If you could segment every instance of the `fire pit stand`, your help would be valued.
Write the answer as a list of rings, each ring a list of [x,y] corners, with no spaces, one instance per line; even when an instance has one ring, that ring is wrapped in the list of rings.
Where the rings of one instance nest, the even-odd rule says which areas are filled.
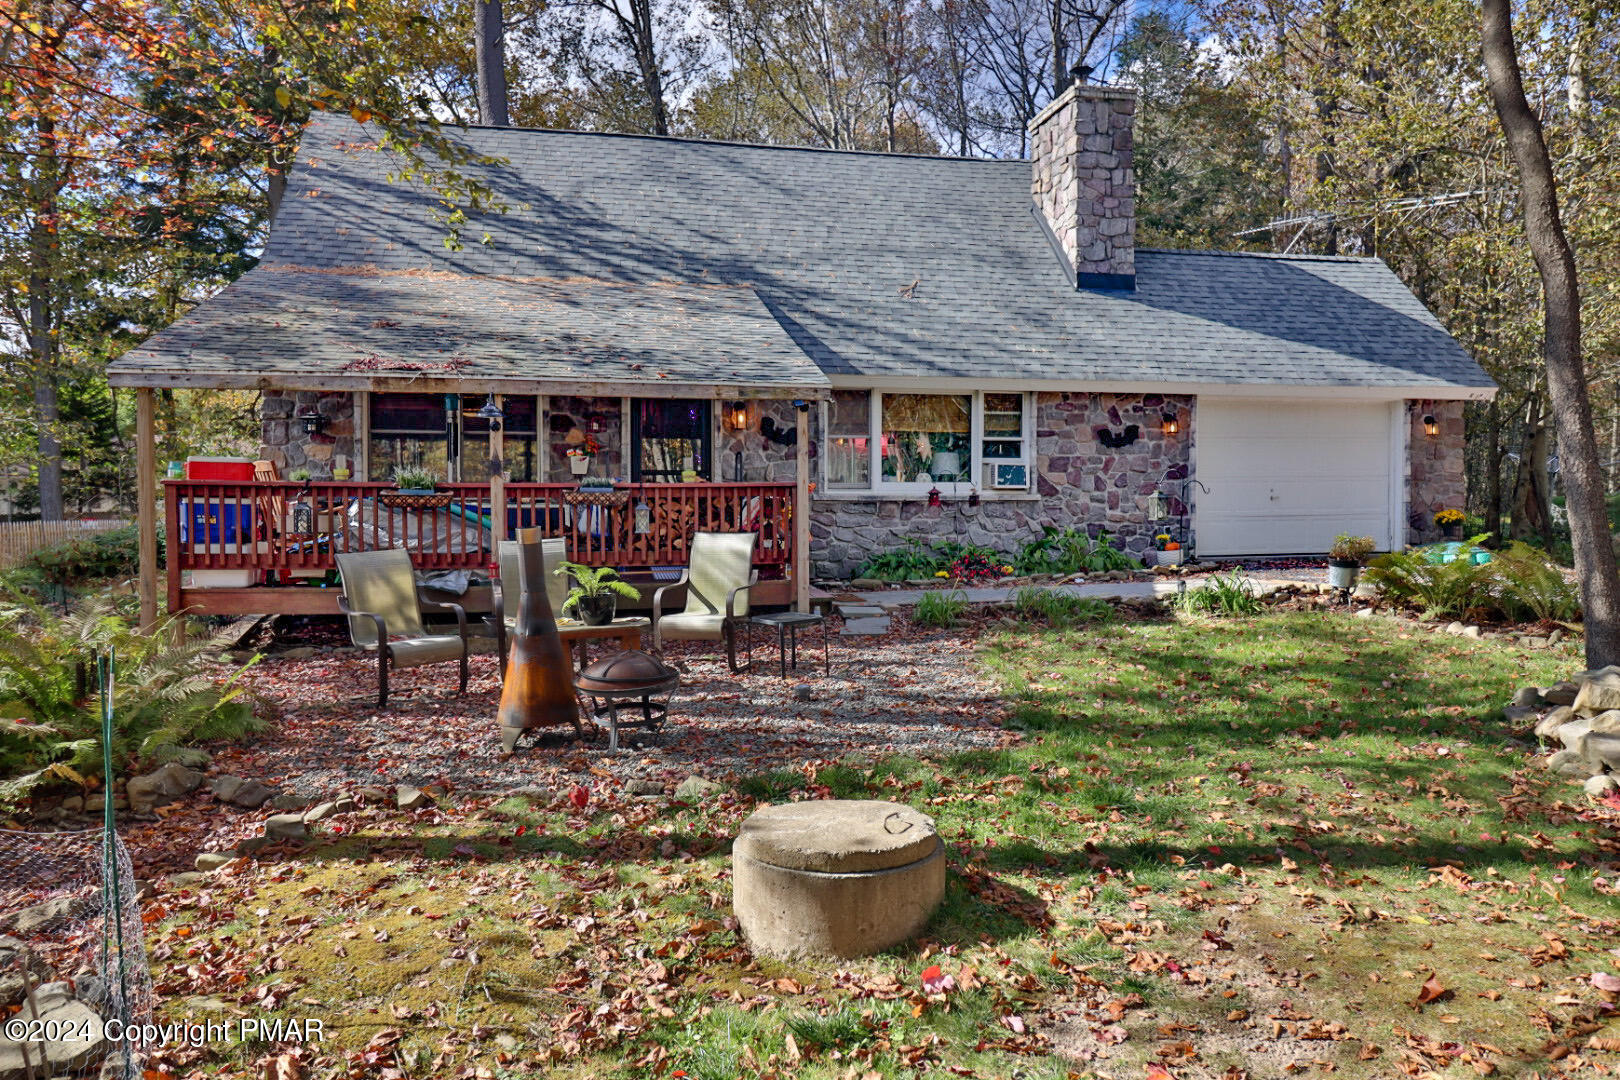
[[[586,666],[575,680],[575,688],[585,699],[584,712],[593,719],[606,721],[609,733],[608,750],[619,749],[619,729],[621,725],[657,730],[666,719],[671,698],[679,682],[679,673],[648,654],[637,650],[625,650],[605,657]],[[629,715],[621,718],[621,710],[625,710]]]

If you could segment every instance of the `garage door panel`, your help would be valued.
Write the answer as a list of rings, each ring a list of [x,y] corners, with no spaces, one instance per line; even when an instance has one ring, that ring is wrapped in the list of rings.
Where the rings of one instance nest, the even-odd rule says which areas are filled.
[[[1201,399],[1197,412],[1197,477],[1211,490],[1198,492],[1196,506],[1197,549],[1209,555],[1257,555],[1325,552],[1338,532],[1372,535],[1382,547],[1390,544],[1394,458],[1391,438],[1392,410],[1387,404],[1351,405],[1323,402],[1214,402]]]

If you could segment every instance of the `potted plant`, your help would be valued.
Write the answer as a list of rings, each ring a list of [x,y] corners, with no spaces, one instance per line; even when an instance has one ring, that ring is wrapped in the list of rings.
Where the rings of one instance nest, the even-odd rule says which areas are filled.
[[[437,479],[435,474],[425,469],[406,467],[395,471],[394,478],[395,490],[379,492],[378,500],[387,506],[414,509],[423,509],[447,506],[453,497],[451,493],[436,491]]]
[[[587,625],[598,626],[610,624],[615,617],[618,598],[638,599],[641,593],[633,586],[619,579],[617,572],[613,567],[594,568],[566,561],[558,565],[553,573],[571,576],[574,582],[562,606],[563,614],[572,611]]]
[[[1465,514],[1460,510],[1446,507],[1435,514],[1433,520],[1435,525],[1439,528],[1446,539],[1456,539],[1460,527],[1465,520]]]
[[[1169,533],[1159,533],[1154,538],[1154,547],[1157,553],[1156,558],[1157,565],[1166,566],[1172,566],[1182,564],[1184,553],[1182,547]]]
[[[576,476],[584,476],[589,472],[594,456],[600,452],[601,447],[597,440],[591,434],[585,433],[582,442],[569,448],[566,453],[572,474]]]
[[[1329,553],[1329,583],[1332,588],[1347,590],[1355,588],[1361,567],[1376,547],[1376,542],[1372,537],[1337,534]]]

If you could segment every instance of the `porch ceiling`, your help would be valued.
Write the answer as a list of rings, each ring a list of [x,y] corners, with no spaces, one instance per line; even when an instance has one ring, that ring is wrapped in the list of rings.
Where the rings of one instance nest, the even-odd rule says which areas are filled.
[[[218,296],[109,366],[114,385],[390,389],[443,381],[513,392],[586,392],[582,387],[638,396],[675,396],[708,390],[726,396],[823,397],[828,379],[795,343],[749,285],[623,284],[580,278],[515,278],[427,270],[317,269],[281,264],[256,267]]]

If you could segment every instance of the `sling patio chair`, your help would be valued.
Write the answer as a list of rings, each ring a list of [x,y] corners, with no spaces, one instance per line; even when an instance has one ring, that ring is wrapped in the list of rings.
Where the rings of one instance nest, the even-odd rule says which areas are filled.
[[[469,644],[466,612],[461,605],[427,600],[419,594],[409,554],[401,548],[339,554],[335,557],[341,580],[340,610],[347,616],[352,644],[378,655],[378,708],[385,708],[389,692],[389,669],[459,660],[459,693],[465,693],[469,678]],[[424,608],[449,611],[457,617],[457,634],[429,634],[420,618]]]
[[[738,626],[749,618],[749,590],[759,581],[752,564],[758,536],[754,533],[724,533],[698,532],[693,535],[688,566],[678,580],[655,590],[653,604],[654,651],[662,653],[664,640],[693,640],[726,641],[729,669],[739,673],[736,639]],[[666,615],[661,612],[665,592],[685,587],[686,605],[683,611]]]
[[[494,583],[492,612],[488,619],[496,634],[500,668],[503,680],[508,659],[508,639],[515,626],[521,595],[520,572],[520,542],[513,540],[499,542],[497,551],[498,575]],[[554,620],[562,619],[562,606],[569,594],[568,576],[555,573],[556,568],[567,558],[566,539],[549,537],[541,539],[543,572],[546,580],[546,592]]]

